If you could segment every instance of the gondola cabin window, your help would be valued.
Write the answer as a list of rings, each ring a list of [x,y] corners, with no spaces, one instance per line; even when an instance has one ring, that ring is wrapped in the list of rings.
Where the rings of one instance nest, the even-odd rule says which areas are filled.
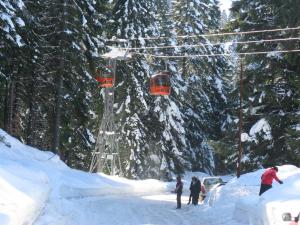
[[[171,90],[170,79],[170,73],[168,72],[160,72],[150,77],[150,94],[153,95],[170,95]]]
[[[97,69],[96,72],[96,80],[98,81],[99,85],[99,87],[108,88],[110,88],[114,86],[114,76],[113,71],[111,66],[107,66],[104,70]]]

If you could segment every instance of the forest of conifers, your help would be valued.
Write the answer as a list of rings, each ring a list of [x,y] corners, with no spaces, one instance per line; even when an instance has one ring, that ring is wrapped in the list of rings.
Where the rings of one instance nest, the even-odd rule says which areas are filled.
[[[0,128],[28,145],[56,153],[71,167],[88,171],[103,111],[103,89],[99,88],[95,79],[97,69],[105,68],[107,61],[100,56],[109,50],[107,40],[114,36],[127,40],[127,47],[164,46],[176,45],[182,47],[172,48],[135,50],[135,56],[129,61],[117,61],[114,105],[116,140],[123,170],[128,178],[162,178],[168,172],[179,174],[189,170],[221,174],[235,171],[239,148],[239,136],[243,151],[242,160],[242,172],[272,165],[293,164],[300,167],[300,52],[280,52],[300,49],[300,5],[298,0],[237,0],[233,2],[230,13],[220,12],[218,0],[45,0],[0,0]],[[149,76],[166,68],[171,74],[172,91],[170,96],[150,96],[149,91]],[[271,32],[263,32],[239,35],[202,36],[206,34],[278,29],[280,28],[296,28]],[[238,43],[260,40],[287,39],[294,39],[242,44]],[[192,56],[177,58],[168,57],[164,58],[150,57],[149,55]],[[237,53],[258,52],[268,53],[243,55]],[[155,39],[145,39],[145,37],[164,37]],[[194,55],[211,55],[198,58]]]

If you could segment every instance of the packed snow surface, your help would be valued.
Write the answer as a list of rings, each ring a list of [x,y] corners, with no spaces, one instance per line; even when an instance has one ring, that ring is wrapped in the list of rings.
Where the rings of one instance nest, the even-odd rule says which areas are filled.
[[[176,225],[194,225],[198,224],[213,225],[244,225],[249,224],[258,225],[289,224],[283,222],[281,217],[283,212],[291,212],[293,216],[300,212],[300,169],[291,165],[279,166],[278,176],[285,182],[281,185],[274,183],[273,188],[259,197],[258,195],[260,180],[263,169],[243,175],[238,179],[231,176],[222,177],[227,183],[214,189],[209,193],[205,202],[195,206],[187,204],[189,192],[189,186],[192,175],[201,178],[209,175],[200,172],[186,173],[183,178],[184,186],[184,191],[182,199],[182,210],[176,210],[176,195],[170,192],[175,189],[175,182],[166,182],[155,180],[131,180],[114,176],[109,176],[102,174],[93,174],[71,169],[64,164],[57,156],[50,152],[41,151],[24,145],[0,129],[0,225],[114,225],[139,225],[143,224]]]

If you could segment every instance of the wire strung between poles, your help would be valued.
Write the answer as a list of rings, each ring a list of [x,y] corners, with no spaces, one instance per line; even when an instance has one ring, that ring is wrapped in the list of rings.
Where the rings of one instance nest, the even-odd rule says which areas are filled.
[[[124,48],[117,48],[120,50],[129,50],[127,51],[134,50],[140,50],[157,49],[161,49],[180,48],[198,47],[209,46],[215,46],[229,44],[231,45],[236,44],[246,44],[259,43],[272,42],[285,41],[300,40],[300,37],[291,37],[289,38],[284,38],[272,39],[268,39],[248,41],[235,41],[229,42],[211,43],[207,43],[191,45],[180,45],[162,46],[143,47]]]
[[[262,33],[275,32],[282,31],[299,30],[300,28],[300,26],[297,27],[285,28],[270,29],[260,30],[245,31],[239,32],[232,32],[218,33],[214,33],[198,35],[188,35],[176,36],[177,39],[189,38],[204,37],[224,36],[233,35],[240,35],[255,34]],[[157,37],[143,37],[124,39],[125,38],[119,39],[108,39],[105,41],[116,41],[120,40],[124,41],[124,40],[128,41],[139,40],[139,39],[144,40],[160,40],[172,38],[170,37],[162,36],[164,37],[159,36]]]
[[[131,53],[134,55],[142,55],[146,57],[161,58],[187,58],[206,57],[210,57],[225,56],[242,55],[240,56],[251,55],[256,55],[272,53],[274,54],[279,53],[289,53],[300,52],[300,49],[295,49],[291,50],[283,50],[267,51],[249,52],[245,52],[237,53],[239,52],[233,53],[225,53],[211,54],[207,54],[189,55],[176,55],[172,56],[164,55],[159,55],[143,53]]]

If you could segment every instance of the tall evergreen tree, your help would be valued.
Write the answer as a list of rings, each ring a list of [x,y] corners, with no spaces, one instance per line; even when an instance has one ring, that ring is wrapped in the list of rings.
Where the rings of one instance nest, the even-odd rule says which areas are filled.
[[[294,145],[297,141],[296,135],[300,133],[297,129],[299,122],[299,92],[297,87],[299,87],[299,65],[299,54],[289,53],[270,53],[265,55],[254,55],[245,57],[244,62],[246,66],[245,69],[244,88],[243,92],[244,96],[244,100],[243,109],[245,113],[244,120],[244,137],[248,141],[244,143],[245,161],[244,165],[247,169],[260,166],[269,166],[274,164],[289,163],[295,163],[297,166],[299,162],[298,154],[300,148]],[[299,15],[295,12],[300,9],[294,1],[265,1],[241,0],[233,3],[233,15],[235,19],[232,25],[233,29],[248,30],[257,30],[290,27],[296,27],[299,23]],[[287,42],[268,42],[240,46],[236,49],[242,52],[286,50],[299,48],[299,41],[291,41]],[[254,35],[245,35],[238,40],[256,40],[282,38],[290,37],[299,34],[299,31],[291,32],[265,32]]]
[[[180,110],[181,101],[180,100],[180,91],[183,87],[183,81],[178,72],[177,62],[170,59],[163,59],[155,58],[150,63],[150,71],[153,75],[161,70],[170,73],[171,85],[171,95],[167,97],[157,96],[152,96],[151,110],[154,112],[151,118],[152,123],[159,125],[153,127],[153,131],[156,135],[156,139],[151,142],[156,144],[149,148],[158,150],[158,156],[161,156],[158,164],[159,168],[156,168],[162,178],[169,179],[170,172],[178,174],[182,173],[186,170],[191,168],[191,165],[187,156],[190,155],[186,140],[186,133],[184,127],[183,113]],[[170,1],[160,0],[156,2],[157,8],[157,20],[159,28],[159,35],[164,38],[155,42],[156,46],[166,46],[175,45],[177,41],[174,21],[172,19],[172,5]],[[158,49],[152,52],[158,54],[171,55],[175,54],[176,49],[172,48],[168,48],[164,49]]]
[[[187,47],[181,49],[181,54],[191,56],[184,58],[180,64],[182,71],[181,75],[184,79],[186,84],[185,90],[182,94],[182,109],[185,115],[187,138],[191,152],[192,170],[201,170],[207,172],[213,172],[214,166],[214,157],[212,152],[212,148],[208,145],[208,140],[217,138],[220,130],[221,112],[227,100],[225,96],[226,91],[222,79],[226,66],[224,57],[192,57],[192,55],[212,55],[216,53],[222,53],[224,49],[220,46],[211,45],[211,41],[200,35],[212,30],[217,30],[220,22],[220,12],[218,8],[218,1],[210,0],[206,1],[190,0],[185,1],[174,1],[174,14],[176,25],[177,34],[188,38],[183,38],[178,41],[181,45],[186,45]],[[199,35],[195,38],[189,38],[188,36],[194,36]],[[201,47],[193,47],[196,45],[203,44]]]
[[[1,1],[0,6],[0,58],[1,62],[0,69],[0,77],[1,97],[2,104],[0,106],[2,118],[1,123],[8,132],[16,136],[20,136],[20,125],[19,121],[20,113],[20,97],[18,90],[21,84],[21,73],[19,70],[22,66],[18,62],[22,60],[24,42],[23,41],[18,30],[24,26],[24,22],[22,18],[22,11],[24,7],[24,3],[21,0],[13,2],[9,1]]]
[[[40,13],[41,23],[40,35],[44,37],[44,47],[43,61],[47,62],[45,70],[51,75],[49,81],[52,88],[52,102],[48,105],[50,114],[48,120],[52,126],[53,141],[52,142],[52,149],[60,154],[62,158],[72,165],[81,168],[88,168],[88,160],[85,160],[93,147],[94,140],[92,136],[92,132],[94,128],[93,119],[95,110],[93,104],[96,91],[95,82],[93,78],[95,69],[95,62],[101,53],[101,46],[103,42],[100,35],[102,24],[105,17],[101,18],[103,7],[102,2],[79,1],[66,1],[45,1],[45,11]]]
[[[1,37],[3,49],[1,57],[6,58],[6,63],[1,63],[1,92],[6,93],[5,98],[1,99],[6,107],[0,109],[4,119],[2,123],[6,130],[33,146],[45,149],[59,150],[61,157],[71,165],[80,168],[88,168],[89,161],[86,157],[90,155],[94,140],[92,134],[95,127],[95,103],[97,97],[94,76],[94,72],[104,45],[101,37],[105,20],[107,0],[94,2],[88,1],[39,1],[23,0],[25,1],[1,2],[5,19],[2,24],[4,33]]]
[[[147,176],[149,166],[147,158],[147,153],[150,149],[146,138],[149,131],[146,124],[149,113],[149,97],[147,85],[148,78],[147,67],[147,62],[143,56],[138,56],[129,62],[118,62],[117,69],[117,85],[115,90],[116,112],[116,127],[118,136],[117,141],[119,144],[119,149],[123,166],[127,176],[137,177]],[[120,0],[115,2],[113,12],[115,24],[112,33],[119,38],[129,39],[157,35],[157,28],[155,24],[153,7],[155,8],[153,1],[149,0],[144,1]],[[129,44],[136,47],[144,45],[143,38],[139,41],[135,41]]]

